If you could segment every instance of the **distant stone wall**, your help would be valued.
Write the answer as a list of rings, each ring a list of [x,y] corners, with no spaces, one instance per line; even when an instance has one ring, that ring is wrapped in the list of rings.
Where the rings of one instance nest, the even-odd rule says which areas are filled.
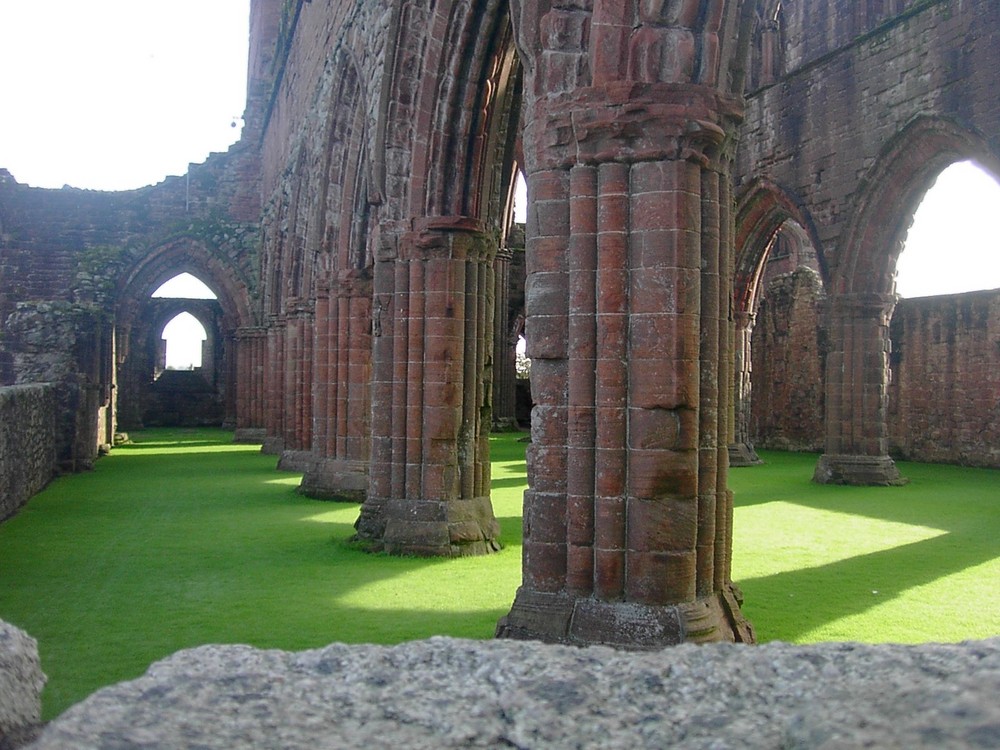
[[[820,307],[825,296],[818,273],[804,266],[794,272],[778,277],[768,285],[757,314],[752,336],[752,393],[750,434],[755,447],[782,450],[815,451],[822,449],[824,435],[823,342],[820,321]]]
[[[954,295],[900,300],[890,323],[893,348],[891,356],[892,379],[889,389],[889,433],[891,454],[911,460],[1000,468],[1000,290]]]
[[[8,387],[0,387],[0,521],[10,516],[46,485],[53,476],[56,460],[56,446],[55,423],[56,401],[53,386],[40,384]]]

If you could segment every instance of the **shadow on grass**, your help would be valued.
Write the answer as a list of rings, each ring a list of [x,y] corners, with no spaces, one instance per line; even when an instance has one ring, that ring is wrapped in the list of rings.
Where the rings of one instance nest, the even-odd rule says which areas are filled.
[[[948,534],[842,560],[818,567],[809,567],[758,578],[743,579],[739,582],[748,603],[747,612],[764,640],[798,641],[817,629],[844,618],[860,615],[884,604],[911,589],[992,560],[997,556],[980,549],[971,549]],[[975,600],[969,600],[968,607],[981,606]],[[988,608],[993,604],[982,602]]]
[[[1000,471],[905,463],[899,467],[912,480],[905,487],[852,487],[815,485],[810,481],[815,455],[766,453],[767,471],[751,467],[730,476],[736,495],[734,568],[769,567],[753,559],[743,562],[740,556],[777,556],[798,545],[805,560],[812,554],[836,559],[820,565],[802,564],[770,575],[739,578],[748,604],[745,608],[763,640],[800,641],[839,637],[842,631],[859,640],[955,640],[954,632],[996,634],[989,623],[1000,623],[995,602],[1000,590],[996,577],[980,581],[973,569],[992,570],[1000,552],[995,539],[1000,538]],[[749,512],[769,521],[758,533],[776,546],[772,550],[747,534]],[[960,578],[962,588],[949,601],[942,580]],[[807,511],[767,512],[766,503],[787,503]],[[858,552],[865,544],[878,549]]]
[[[231,433],[152,431],[97,463],[94,472],[60,478],[0,529],[0,616],[37,637],[49,683],[44,696],[46,718],[50,718],[102,685],[139,675],[150,663],[177,650],[205,643],[241,643],[287,649],[317,647],[333,641],[395,643],[438,633],[479,639],[492,637],[497,619],[507,611],[520,581],[520,534],[519,501],[496,494],[505,549],[489,558],[441,559],[371,555],[348,543],[359,505],[312,500],[296,493],[296,475],[275,473],[273,456],[262,455],[255,446],[233,446]]]

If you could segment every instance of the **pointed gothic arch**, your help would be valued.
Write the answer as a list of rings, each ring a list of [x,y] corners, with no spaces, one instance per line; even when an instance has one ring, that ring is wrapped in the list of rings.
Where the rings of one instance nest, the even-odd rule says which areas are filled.
[[[904,481],[889,454],[887,420],[890,339],[889,323],[896,301],[894,283],[895,266],[916,207],[940,171],[955,161],[971,159],[997,172],[998,159],[983,137],[943,117],[919,116],[910,121],[885,147],[858,187],[849,224],[841,242],[840,259],[832,277],[829,318],[830,348],[826,365],[826,449],[817,466],[814,480],[825,483],[864,484],[896,484]]]

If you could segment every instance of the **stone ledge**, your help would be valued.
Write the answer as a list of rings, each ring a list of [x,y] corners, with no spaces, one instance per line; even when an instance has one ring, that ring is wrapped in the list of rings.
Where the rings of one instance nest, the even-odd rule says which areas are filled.
[[[996,747],[1000,725],[1000,639],[955,645],[873,646],[849,643],[797,647],[776,643],[753,647],[729,644],[685,645],[650,653],[625,653],[602,647],[578,648],[512,641],[474,641],[434,638],[393,647],[336,645],[298,653],[262,651],[243,646],[208,646],[181,652],[152,666],[144,677],[101,690],[50,724],[33,747],[42,750],[86,747],[317,748],[620,747],[639,748]]]
[[[24,738],[30,737],[40,722],[41,708],[40,695],[46,679],[41,669],[36,641],[21,630],[0,620],[0,748],[19,746]]]

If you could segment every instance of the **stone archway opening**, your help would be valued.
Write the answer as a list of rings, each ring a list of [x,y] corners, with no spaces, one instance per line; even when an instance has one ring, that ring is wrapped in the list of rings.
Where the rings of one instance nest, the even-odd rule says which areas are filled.
[[[735,327],[733,391],[734,431],[729,448],[730,467],[752,466],[761,463],[754,446],[781,449],[815,449],[823,440],[823,407],[820,314],[820,304],[826,292],[827,270],[811,219],[799,206],[793,196],[775,184],[763,180],[750,185],[738,200],[736,245],[738,252],[733,298]],[[794,362],[802,359],[787,349],[789,345],[802,347],[807,355],[816,359],[803,373]],[[796,419],[782,409],[794,401]]]
[[[161,335],[164,345],[164,370],[194,371],[201,368],[203,361],[203,346],[208,337],[204,327],[191,313],[184,311],[172,318],[165,326]]]
[[[995,215],[1000,206],[1000,185],[990,172],[969,159],[948,164],[933,180],[916,208],[895,266],[896,303],[889,324],[889,369],[886,413],[889,454],[897,459],[995,467],[1000,465],[1000,454],[996,449],[1000,436],[1000,337],[1000,248],[995,231]]]
[[[896,266],[896,292],[902,298],[933,296],[1000,288],[1000,249],[995,226],[997,210],[1000,206],[1000,184],[988,171],[970,160],[956,162],[942,170],[927,191],[915,212]]]
[[[795,219],[786,219],[772,237],[763,256],[749,314],[737,330],[737,342],[747,346],[747,341],[741,341],[741,327],[749,328],[749,350],[737,353],[737,361],[743,355],[745,362],[743,376],[748,382],[737,384],[743,395],[735,402],[746,414],[737,415],[746,419],[750,445],[769,449],[803,451],[821,450],[824,433],[823,418],[823,340],[821,314],[826,295],[817,252],[806,230]],[[751,373],[754,399],[749,400]]]
[[[205,350],[213,345],[215,336],[211,336],[197,316],[184,307],[164,324],[158,343],[158,353],[153,380],[159,379],[165,370],[189,371],[200,370],[212,361],[212,352]],[[150,300],[218,300],[217,295],[204,281],[189,272],[181,272],[161,284],[150,296]],[[153,302],[152,305],[163,305],[165,309],[176,306],[176,302]]]
[[[129,376],[124,380],[128,391],[129,426],[220,426],[225,420],[224,396],[226,385],[224,310],[216,294],[201,278],[186,270],[167,276],[166,281],[150,283],[156,288],[135,308],[135,316],[130,318],[126,365]]]

